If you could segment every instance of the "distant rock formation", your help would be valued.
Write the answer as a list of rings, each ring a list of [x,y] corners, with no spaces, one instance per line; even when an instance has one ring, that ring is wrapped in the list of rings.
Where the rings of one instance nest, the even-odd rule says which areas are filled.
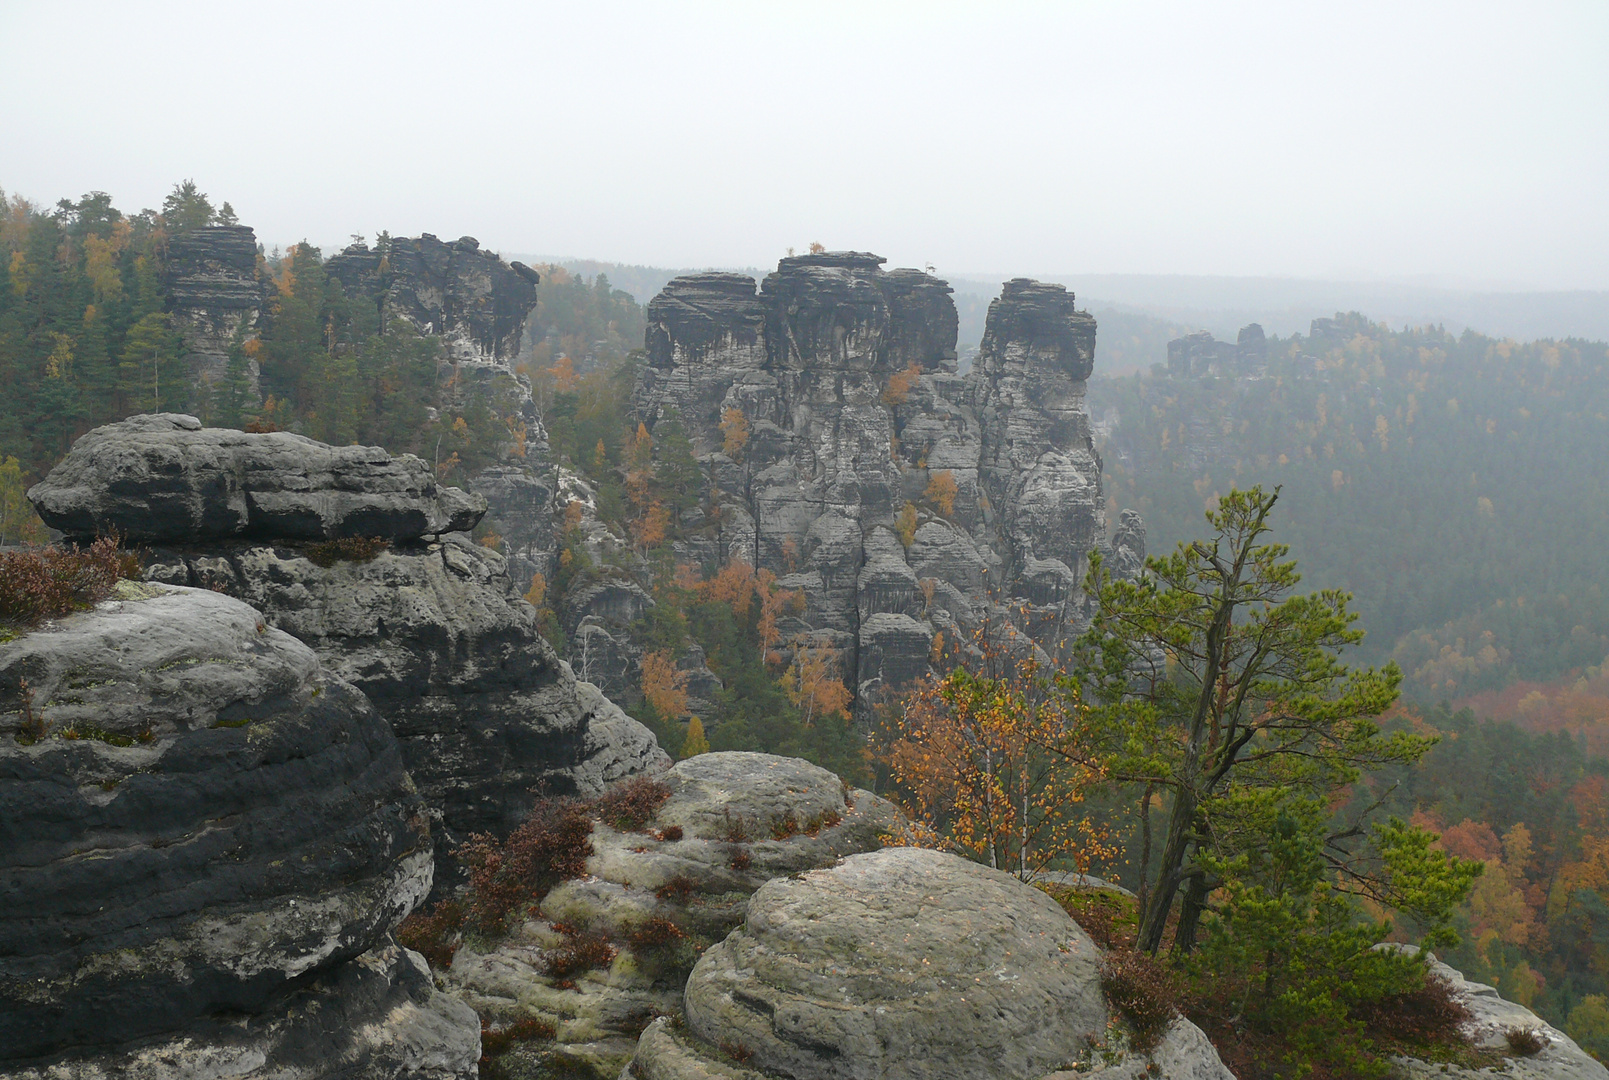
[[[1083,397],[1094,356],[1095,322],[1063,287],[1014,279],[991,305],[983,345],[972,372],[956,375],[957,314],[946,282],[917,270],[883,271],[881,256],[842,251],[785,258],[760,286],[740,274],[696,274],[675,279],[648,305],[647,357],[634,399],[638,414],[651,428],[674,414],[687,429],[710,483],[704,511],[682,523],[692,538],[678,543],[678,560],[708,569],[737,559],[777,573],[783,586],[804,592],[809,609],[784,629],[836,647],[863,702],[926,672],[937,632],[952,646],[964,643],[985,618],[1020,622],[1045,648],[1054,649],[1084,618],[1080,588],[1087,555],[1105,541],[1106,509]],[[607,629],[613,640],[624,629],[602,613],[572,612],[576,630]],[[1143,543],[1143,529],[1129,529],[1127,541]]]
[[[405,318],[420,332],[438,334],[445,340],[452,360],[491,362],[509,366],[519,352],[526,320],[537,304],[538,272],[518,262],[506,264],[494,253],[482,251],[476,238],[466,236],[449,244],[426,232],[417,238],[387,238],[374,249],[359,241],[326,261],[325,273],[342,284],[349,296],[373,297],[383,323],[394,318]]]
[[[390,933],[432,888],[432,837],[421,799],[406,774],[396,738],[362,694],[321,666],[315,653],[241,602],[210,591],[123,581],[111,600],[0,644],[0,943],[0,1077],[87,1080],[113,1075],[268,1075],[291,1078],[411,1076],[431,1080],[473,1075],[479,1029],[472,1011],[433,989],[421,959],[396,947]],[[32,724],[37,738],[12,736]]]
[[[244,340],[254,333],[266,302],[265,284],[258,272],[258,248],[253,230],[245,226],[211,226],[180,231],[168,241],[166,271],[171,319],[185,341],[191,377],[212,385],[227,376],[231,350],[237,338]],[[245,358],[246,374],[251,394],[258,394],[258,362]]]
[[[220,590],[255,605],[271,624],[313,647],[325,667],[364,691],[400,738],[404,762],[440,825],[438,889],[454,881],[447,853],[471,831],[504,833],[521,822],[539,793],[596,793],[612,780],[669,762],[648,731],[571,673],[537,630],[535,612],[509,580],[504,558],[457,531],[473,527],[485,510],[483,499],[436,483],[426,462],[374,448],[336,448],[288,433],[253,434],[202,427],[193,417],[160,413],[94,429],[30,494],[45,521],[75,537],[115,528],[130,543],[153,545],[146,576],[160,582]],[[336,540],[361,536],[388,542],[344,550]]]
[[[1236,343],[1218,342],[1209,331],[1202,331],[1168,342],[1168,374],[1177,378],[1253,373],[1266,363],[1267,354],[1266,337],[1260,324],[1252,323],[1241,329]]]

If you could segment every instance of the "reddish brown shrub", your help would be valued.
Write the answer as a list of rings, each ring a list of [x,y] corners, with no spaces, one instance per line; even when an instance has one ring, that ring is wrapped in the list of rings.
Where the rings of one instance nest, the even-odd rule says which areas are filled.
[[[672,825],[664,828],[658,832],[657,836],[661,841],[672,842],[683,840],[684,835],[684,831],[682,827],[677,825]]]
[[[800,826],[794,814],[790,811],[779,819],[772,822],[771,829],[771,834],[774,840],[786,840],[800,832]]]
[[[645,776],[636,776],[617,784],[594,803],[594,812],[607,824],[619,831],[642,831],[671,793],[669,786]]]
[[[728,865],[732,870],[741,872],[749,869],[752,863],[751,853],[745,848],[735,846],[730,855]]]
[[[1471,1019],[1472,1013],[1460,999],[1451,983],[1437,975],[1428,972],[1421,986],[1408,992],[1361,1003],[1353,1011],[1368,1030],[1386,1040],[1409,1045],[1442,1045],[1463,1041],[1462,1026]]]
[[[1524,1056],[1530,1056],[1540,1053],[1545,1046],[1539,1031],[1534,1028],[1512,1028],[1505,1031],[1505,1038],[1510,1048],[1514,1053]]]
[[[29,550],[0,552],[0,626],[20,631],[45,620],[84,610],[109,595],[120,578],[138,578],[141,569],[136,555],[120,549],[116,535],[98,538],[88,549],[48,547]]]
[[[747,1064],[753,1057],[753,1051],[740,1044],[724,1041],[719,1044],[721,1052],[737,1064]]]
[[[639,954],[651,952],[674,944],[683,939],[684,934],[676,924],[662,917],[654,916],[633,928],[627,935],[627,942],[632,951]]]
[[[450,967],[457,948],[456,936],[465,919],[463,905],[453,900],[444,900],[436,905],[428,914],[422,910],[413,912],[398,927],[397,938],[400,943],[424,956],[433,968],[446,969]]]
[[[829,829],[837,826],[842,820],[842,815],[835,810],[829,810],[823,813],[812,816],[805,824],[803,830],[808,836],[815,837],[824,829]]]
[[[747,842],[749,838],[747,826],[745,822],[741,817],[733,818],[728,811],[723,810],[723,816],[725,824],[723,836],[724,840],[730,843],[738,844]]]
[[[1145,953],[1131,950],[1107,952],[1100,965],[1102,984],[1109,1001],[1128,1023],[1133,1033],[1132,1044],[1135,1049],[1145,1051],[1154,1047],[1178,1013],[1179,988],[1174,974],[1155,958]]]
[[[667,881],[657,889],[655,894],[658,899],[680,903],[685,903],[697,889],[697,881],[685,875],[678,874]]]
[[[557,979],[566,980],[584,971],[606,967],[612,962],[616,954],[616,950],[603,935],[591,931],[570,935],[563,944],[548,953],[544,960],[544,970],[547,975]]]
[[[308,544],[305,551],[309,560],[322,567],[329,568],[342,561],[359,562],[371,561],[390,547],[390,540],[376,537],[350,537]]]
[[[559,881],[584,876],[586,861],[594,852],[590,839],[592,824],[585,805],[568,799],[539,800],[528,819],[502,843],[487,834],[474,834],[454,852],[470,871],[470,918],[486,932],[500,932],[509,913],[520,905],[539,900]]]
[[[492,1027],[483,1020],[481,1032],[483,1059],[494,1057],[506,1052],[517,1042],[553,1039],[558,1032],[554,1024],[542,1019],[533,1017],[516,1021],[500,1027]]]

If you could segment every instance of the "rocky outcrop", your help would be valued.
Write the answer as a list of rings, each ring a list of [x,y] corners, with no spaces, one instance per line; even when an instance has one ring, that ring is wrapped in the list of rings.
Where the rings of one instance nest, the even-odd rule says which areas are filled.
[[[457,1077],[471,1074],[479,1046],[474,1016],[421,979],[418,961],[393,945],[390,932],[432,887],[431,833],[420,797],[404,771],[396,739],[362,694],[321,666],[314,652],[241,602],[210,591],[124,581],[109,601],[0,644],[0,934],[0,1076],[238,1075],[333,1076]]]
[[[956,312],[947,283],[917,270],[883,271],[880,256],[843,251],[789,257],[759,287],[741,274],[699,274],[675,279],[648,305],[647,361],[635,393],[636,412],[651,427],[674,415],[687,430],[709,483],[702,509],[686,517],[677,559],[704,568],[739,560],[770,571],[809,600],[805,615],[789,623],[788,633],[836,648],[863,705],[925,673],[939,632],[953,648],[987,619],[1022,622],[1040,644],[1053,649],[1083,619],[1081,585],[1087,553],[1106,544],[1106,510],[1083,395],[1093,362],[1095,324],[1063,287],[1014,279],[991,306],[979,360],[965,377],[955,373]],[[1143,544],[1143,528],[1129,527],[1124,542]]]
[[[229,376],[231,347],[253,335],[266,302],[265,284],[258,271],[258,249],[253,229],[243,226],[212,226],[179,231],[168,240],[165,268],[171,319],[185,341],[192,378],[212,385]],[[259,368],[255,360],[242,356],[243,372],[250,394],[257,395]]]
[[[1267,346],[1265,333],[1260,324],[1252,323],[1241,329],[1236,342],[1218,342],[1210,331],[1201,331],[1168,342],[1168,374],[1173,377],[1192,377],[1254,373],[1266,364]]]
[[[449,986],[492,1023],[544,1020],[556,1029],[556,1040],[539,1053],[612,1077],[632,1055],[640,1032],[655,1017],[680,1013],[685,976],[701,949],[721,939],[743,921],[749,897],[770,879],[832,865],[840,856],[876,849],[901,820],[892,805],[868,792],[847,789],[835,775],[801,760],[748,753],[710,753],[684,760],[659,777],[671,793],[643,832],[621,832],[595,821],[587,877],[563,883],[545,897],[536,916],[492,947],[474,943],[461,946],[444,976]],[[572,986],[548,973],[547,956],[564,941],[557,927],[604,935],[623,945],[610,967],[574,977]],[[630,947],[634,933],[657,918],[678,928],[667,949]]]
[[[1465,1028],[1475,1049],[1502,1054],[1501,1074],[1524,1080],[1607,1080],[1609,1069],[1580,1049],[1574,1041],[1523,1006],[1503,999],[1494,987],[1466,980],[1463,974],[1431,956],[1430,972],[1447,980],[1473,1016]],[[1469,1080],[1493,1075],[1490,1068],[1472,1068],[1400,1057],[1394,1061],[1398,1075],[1407,1078]],[[1534,1054],[1513,1056],[1507,1034],[1513,1031],[1534,1031],[1542,1048]]]
[[[686,985],[684,1029],[659,1020],[644,1032],[629,1073],[644,1080],[776,1076],[798,1080],[967,1078],[1009,1080],[1097,1068],[1118,1075],[1229,1079],[1230,1075],[1199,1031],[1181,1019],[1151,1055],[1130,1054],[1116,1041],[1101,986],[1096,945],[1049,896],[1008,876],[951,855],[921,849],[893,848],[846,858],[833,867],[771,880],[752,897],[742,926],[700,958]]]
[[[669,762],[650,734],[599,694],[586,692],[538,631],[535,612],[509,578],[504,558],[453,530],[471,527],[485,508],[481,498],[435,484],[428,465],[408,455],[394,457],[379,448],[335,448],[286,433],[254,434],[201,428],[192,417],[143,416],[91,431],[31,494],[45,518],[73,536],[115,527],[131,544],[152,544],[146,576],[155,581],[219,590],[255,605],[266,621],[312,647],[326,668],[358,688],[374,703],[400,740],[402,758],[438,823],[440,858],[472,831],[505,832],[522,821],[539,793],[597,792],[608,780]],[[389,540],[349,549],[325,539],[357,536]],[[444,860],[437,886],[451,884],[453,869]]]
[[[472,528],[486,511],[485,501],[456,488],[438,487],[429,465],[411,454],[394,457],[380,447],[334,447],[288,432],[261,434],[203,427],[195,417],[166,413],[137,416],[92,430],[76,442],[71,453],[28,493],[43,520],[70,537],[83,538],[114,532],[134,541],[208,540],[242,536],[313,540],[362,537],[402,540]]]
[[[449,244],[426,232],[417,238],[386,238],[374,249],[359,241],[326,261],[325,272],[341,284],[348,295],[370,298],[379,310],[382,326],[396,317],[409,321],[418,331],[442,336],[454,361],[479,361],[510,365],[519,351],[526,320],[537,304],[538,273],[520,262],[504,263],[495,253],[482,251],[476,238],[466,236]]]

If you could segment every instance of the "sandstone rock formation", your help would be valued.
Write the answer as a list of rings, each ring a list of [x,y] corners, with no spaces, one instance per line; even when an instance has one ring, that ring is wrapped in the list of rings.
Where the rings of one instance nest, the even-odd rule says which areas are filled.
[[[597,693],[580,684],[538,632],[533,611],[510,582],[503,557],[450,530],[470,528],[485,508],[479,497],[435,484],[428,465],[409,455],[393,457],[380,448],[334,448],[286,433],[256,434],[201,428],[193,418],[168,414],[138,417],[91,431],[31,494],[45,519],[72,536],[115,527],[131,544],[155,544],[146,573],[151,580],[221,590],[256,605],[268,623],[312,646],[326,667],[367,694],[401,740],[403,760],[439,823],[440,859],[470,831],[505,832],[523,819],[539,791],[595,793],[611,780],[668,762],[649,733]],[[317,546],[325,538],[382,537],[391,543],[353,554]]]
[[[743,921],[749,896],[771,879],[831,865],[841,856],[875,849],[901,819],[891,804],[863,790],[849,790],[831,773],[798,759],[748,753],[710,753],[684,760],[659,777],[671,791],[645,833],[620,832],[596,821],[587,878],[561,883],[541,903],[539,914],[491,948],[468,943],[459,949],[445,978],[450,988],[490,1021],[502,1024],[537,1018],[557,1027],[557,1041],[540,1053],[611,1076],[633,1055],[639,1033],[653,1018],[680,1012],[685,975],[701,947],[720,940]],[[553,924],[629,942],[634,931],[656,918],[672,921],[683,936],[666,952],[648,954],[625,947],[609,968],[576,977],[572,988],[546,973],[545,959],[563,941]]]
[[[168,241],[166,269],[171,318],[187,344],[189,368],[193,378],[214,384],[228,374],[231,345],[254,332],[266,302],[264,283],[258,272],[256,239],[252,229],[244,226],[212,226],[180,231]],[[246,375],[251,393],[257,393],[258,364],[248,357]]]
[[[774,879],[753,895],[742,927],[702,956],[687,982],[685,1029],[658,1021],[644,1032],[629,1073],[645,1080],[689,1080],[693,1077],[784,1076],[792,1080],[942,1078],[1018,1080],[1101,1066],[1119,1075],[1228,1079],[1230,1075],[1197,1029],[1178,1020],[1153,1055],[1124,1054],[1121,1045],[1109,1045],[1108,1012],[1099,980],[1097,947],[1052,899],[1011,877],[950,855],[921,849],[893,848],[847,858],[830,868]]]
[[[1522,1080],[1607,1080],[1609,1069],[1580,1049],[1574,1041],[1521,1005],[1501,998],[1493,986],[1467,981],[1462,973],[1431,957],[1431,972],[1448,980],[1473,1015],[1467,1030],[1476,1048],[1510,1054],[1507,1032],[1516,1030],[1536,1032],[1542,1045],[1540,1052],[1529,1056],[1505,1056],[1501,1073]],[[1492,1075],[1489,1070],[1400,1058],[1395,1061],[1399,1074],[1408,1078],[1468,1080]]]
[[[678,543],[678,559],[707,569],[736,559],[773,571],[808,598],[808,611],[786,630],[837,647],[863,703],[926,671],[938,631],[952,647],[966,641],[984,618],[1021,621],[1040,644],[1053,650],[1084,619],[1080,586],[1088,552],[1105,543],[1106,510],[1083,397],[1093,361],[1095,323],[1062,287],[1014,279],[991,306],[978,361],[965,377],[955,374],[956,313],[948,284],[916,270],[883,271],[879,256],[849,252],[789,257],[759,287],[741,274],[698,274],[675,279],[648,305],[647,366],[636,389],[636,410],[651,427],[674,414],[688,430],[711,485],[703,517],[683,523],[691,538]],[[1124,533],[1126,545],[1144,545],[1138,522]]]
[[[1241,329],[1236,342],[1218,342],[1210,331],[1199,331],[1168,343],[1168,374],[1173,377],[1196,377],[1214,375],[1251,374],[1266,364],[1267,348],[1265,332],[1260,324],[1252,323]]]
[[[474,1015],[420,978],[419,961],[395,947],[389,933],[432,887],[431,834],[422,802],[405,772],[395,737],[362,694],[321,667],[315,653],[244,604],[214,592],[124,581],[111,600],[0,645],[0,1059],[0,1076],[225,1075],[457,1077],[470,1074],[479,1048]]]
[[[428,233],[416,238],[388,237],[374,249],[359,241],[330,258],[324,266],[328,275],[341,283],[349,296],[372,297],[379,308],[382,324],[395,317],[408,320],[422,333],[437,333],[446,341],[451,359],[510,364],[519,351],[527,317],[537,304],[538,273],[520,262],[506,264],[494,253],[482,251],[476,238],[466,236],[449,244]]]

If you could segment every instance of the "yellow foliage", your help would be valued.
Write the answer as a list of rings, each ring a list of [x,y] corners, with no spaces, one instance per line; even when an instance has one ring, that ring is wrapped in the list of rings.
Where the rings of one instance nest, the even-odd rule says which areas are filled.
[[[892,375],[882,395],[882,401],[887,404],[896,405],[906,401],[912,388],[916,386],[920,378],[921,369],[913,362],[905,369]]]
[[[951,470],[940,470],[932,474],[923,496],[936,507],[944,517],[949,518],[953,513],[955,500],[958,493],[958,485]]]
[[[737,461],[749,437],[749,425],[741,411],[735,408],[728,408],[723,414],[719,427],[723,435],[723,453]]]
[[[477,541],[482,546],[489,549],[496,550],[500,549],[502,542],[502,537],[498,534],[494,532],[488,532]]]
[[[685,713],[687,705],[687,693],[685,688],[689,673],[677,669],[669,652],[657,651],[643,656],[641,686],[646,700],[660,716],[668,718],[678,717]]]
[[[690,720],[685,738],[678,757],[684,759],[710,752],[710,747],[706,737],[702,723],[699,717],[693,716]]]
[[[544,576],[539,572],[532,574],[529,588],[524,595],[524,599],[533,606],[539,608],[543,605],[547,589],[547,583]]]
[[[903,546],[908,549],[913,545],[918,522],[916,508],[912,503],[907,502],[897,518],[895,525],[895,531]]]
[[[835,714],[846,715],[853,696],[839,674],[838,651],[830,646],[810,647],[802,642],[797,642],[792,663],[783,677],[782,684],[791,703],[802,712],[804,727],[811,727],[817,717]]]

